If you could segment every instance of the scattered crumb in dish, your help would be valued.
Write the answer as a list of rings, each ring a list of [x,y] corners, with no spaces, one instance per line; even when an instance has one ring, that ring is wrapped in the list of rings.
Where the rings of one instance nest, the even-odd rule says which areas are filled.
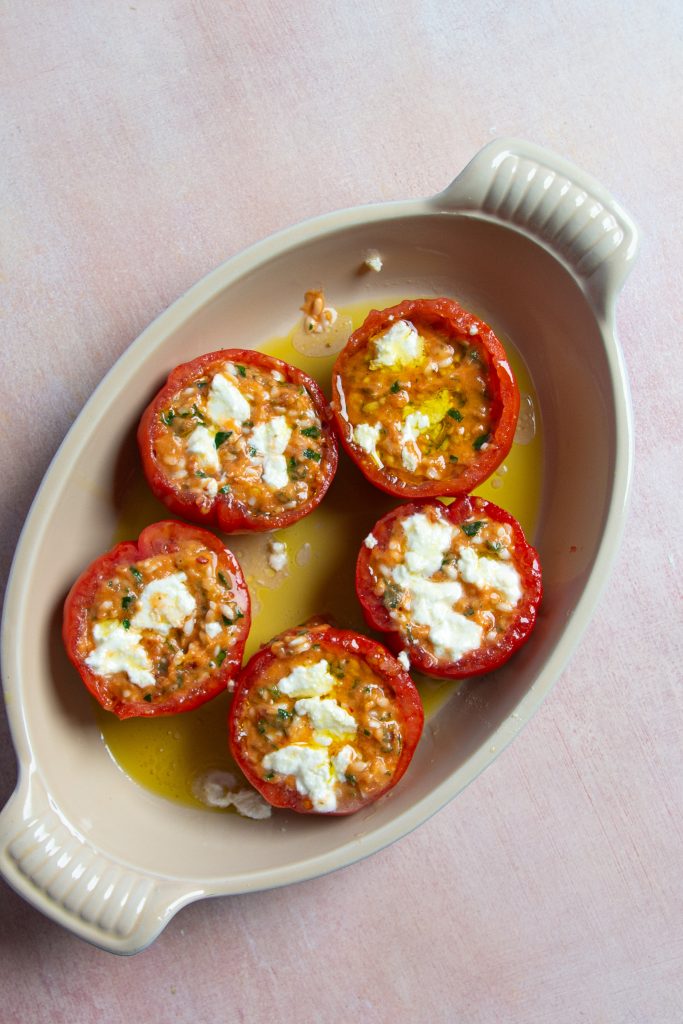
[[[270,817],[272,812],[270,805],[254,790],[246,788],[235,788],[238,784],[235,776],[229,772],[215,770],[204,773],[196,778],[193,785],[193,793],[200,802],[210,807],[224,809],[233,806],[241,816],[258,820]]]

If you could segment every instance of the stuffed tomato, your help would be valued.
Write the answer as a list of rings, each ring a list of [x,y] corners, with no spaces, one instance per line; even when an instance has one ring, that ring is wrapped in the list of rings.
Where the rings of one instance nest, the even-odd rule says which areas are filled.
[[[317,384],[301,371],[285,362],[252,350],[231,349],[209,353],[173,369],[165,385],[144,412],[138,431],[138,441],[145,475],[154,494],[177,515],[230,532],[275,530],[289,525],[311,512],[320,503],[335,474],[338,457],[330,410]]]
[[[224,691],[240,669],[250,624],[249,594],[238,561],[212,533],[183,523],[164,521],[145,527],[137,542],[122,542],[90,565],[72,587],[64,606],[63,635],[67,652],[88,689],[103,707],[121,718],[164,715],[190,710]]]
[[[503,346],[490,327],[449,298],[407,300],[382,311],[373,310],[340,353],[333,371],[332,403],[338,434],[347,452],[370,482],[387,493],[408,498],[464,495],[476,487],[498,467],[511,449],[519,411],[519,390]]]
[[[358,633],[335,628],[317,619],[281,635],[253,655],[238,678],[230,713],[229,730],[231,751],[247,778],[271,805],[303,813],[350,814],[373,802],[398,782],[410,763],[423,727],[423,708],[416,687],[402,665],[381,645]]]
[[[417,670],[436,677],[457,678],[486,673],[504,664],[527,639],[533,628],[542,594],[541,570],[537,553],[527,542],[519,523],[503,509],[479,497],[466,497],[447,505],[435,499],[401,505],[380,519],[363,543],[357,562],[356,590],[369,626],[385,634],[387,645]]]

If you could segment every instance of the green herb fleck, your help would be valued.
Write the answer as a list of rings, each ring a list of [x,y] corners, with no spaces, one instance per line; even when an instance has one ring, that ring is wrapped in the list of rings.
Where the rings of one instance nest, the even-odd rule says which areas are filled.
[[[472,446],[475,450],[479,450],[489,441],[490,437],[490,433],[488,432],[483,434],[478,437],[473,441]]]
[[[122,625],[125,630],[131,629],[130,628],[131,623],[129,619],[124,618],[122,621]]]
[[[364,735],[369,736],[371,736],[371,731],[366,728],[364,728],[363,731]]]
[[[236,364],[236,370],[239,376],[244,377],[242,378],[246,377],[246,372],[247,374],[246,368],[245,366],[240,364]]]
[[[449,460],[454,463],[458,463],[458,456],[456,455],[451,454],[450,456],[449,454]]]
[[[279,718],[283,720],[287,720],[292,717],[292,713],[286,709],[281,707],[282,708],[278,708],[277,714]]]
[[[473,616],[475,612],[474,608],[472,606],[468,606],[465,610],[464,614],[469,617]]]
[[[266,731],[266,725],[263,719],[260,719],[257,724],[257,730],[260,735],[264,735]]]
[[[128,608],[136,599],[136,595],[128,593],[122,598],[121,605],[124,610]]]
[[[223,586],[228,587],[229,587],[229,585],[228,581],[222,571],[219,570],[217,574],[219,580]]]
[[[204,471],[198,470],[195,473],[196,477],[201,478],[207,478],[207,474]]]
[[[170,427],[175,417],[175,412],[172,408],[168,410],[161,413],[161,419],[164,424]]]
[[[274,771],[270,771],[264,776],[265,780],[269,781],[273,779],[275,777],[275,773]]]
[[[225,494],[229,493],[231,489],[229,485],[225,485],[220,488],[219,487],[218,493],[221,494]]]
[[[356,786],[357,784],[357,780],[355,776],[351,773],[347,772],[345,776],[346,781],[351,785]]]
[[[152,694],[150,693],[145,693],[143,697],[143,699],[147,702],[151,702],[152,700]]]
[[[201,411],[200,411],[195,403],[192,408],[192,414],[201,422],[199,423],[205,424],[206,422],[205,418]]]
[[[215,661],[217,666],[221,665],[225,658],[227,653],[227,651],[221,648],[216,656]]]
[[[310,427],[301,428],[301,432],[303,436],[316,439],[320,437],[321,431],[317,426],[308,426]]]
[[[448,411],[447,415],[452,418],[457,422],[462,422],[463,417],[459,410],[451,407]]]
[[[141,583],[143,579],[142,573],[134,566],[130,566],[130,571],[133,576],[136,580],[136,581]]]
[[[209,381],[205,380],[197,380],[199,381],[195,381],[196,386],[200,388],[206,387]]]
[[[461,529],[468,537],[472,537],[476,535],[483,525],[483,521],[469,521],[461,524]]]
[[[303,453],[305,457],[316,462],[320,462],[321,458],[321,454],[318,452],[316,452],[309,448],[305,448]]]
[[[394,381],[389,389],[392,394],[395,394],[399,392],[401,388],[400,382],[398,381]]]
[[[214,441],[216,449],[217,449],[232,435],[233,431],[220,431],[216,433]]]

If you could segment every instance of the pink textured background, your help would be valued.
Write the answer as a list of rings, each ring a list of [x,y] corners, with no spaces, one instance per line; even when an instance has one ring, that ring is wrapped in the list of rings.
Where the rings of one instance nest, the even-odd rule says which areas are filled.
[[[134,0],[5,0],[0,6],[0,333],[2,358],[0,575],[4,584],[24,516],[52,455],[96,383],[141,329],[194,281],[227,257],[277,229],[337,207],[431,194],[445,186],[480,147],[497,135],[516,135],[554,149],[603,182],[642,227],[641,257],[619,300],[618,327],[631,377],[637,432],[634,488],[625,541],[598,613],[567,671],[531,725],[481,778],[421,829],[362,864],[288,890],[195,904],[180,913],[150,949],[129,960],[95,950],[38,914],[0,882],[0,1018],[8,1024],[92,1024],[96,1021],[189,1022],[457,1022],[461,1024],[676,1024],[683,1020],[682,771],[681,439],[681,170],[683,11],[678,0],[616,0],[504,4],[495,0],[380,0],[368,4],[305,0]],[[4,716],[0,722],[0,804],[15,786],[14,756]]]

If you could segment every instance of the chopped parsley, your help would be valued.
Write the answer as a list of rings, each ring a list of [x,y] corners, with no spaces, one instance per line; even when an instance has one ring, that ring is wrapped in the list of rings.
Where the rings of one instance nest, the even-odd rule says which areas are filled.
[[[170,427],[175,417],[175,412],[172,408],[161,413],[161,419],[164,424]]]
[[[130,571],[133,576],[137,582],[142,583],[143,579],[142,573],[134,566],[130,566]]]
[[[146,693],[143,695],[143,699],[147,702],[151,702],[152,700],[152,694],[150,693]]]
[[[316,439],[320,437],[321,431],[317,426],[308,426],[310,427],[301,428],[301,434],[307,437]]]
[[[223,572],[219,570],[217,574],[218,579],[225,587],[229,587],[229,583]]]
[[[401,388],[400,382],[398,381],[394,381],[389,389],[392,394],[395,394],[399,392]]]
[[[449,408],[447,415],[452,418],[457,422],[462,422],[463,417],[459,410],[455,408]]]
[[[469,521],[461,524],[461,529],[468,537],[472,537],[476,535],[483,525],[483,521]]]
[[[236,370],[239,376],[244,377],[242,378],[246,377],[246,372],[247,374],[246,368],[245,366],[240,364],[236,364]]]
[[[278,718],[284,720],[289,720],[292,716],[293,713],[282,707],[280,707],[277,712]]]
[[[128,609],[128,608],[136,599],[136,595],[128,593],[122,598],[121,605],[124,610]]]
[[[192,408],[192,415],[200,421],[200,423],[205,424],[206,420],[203,414],[199,409],[195,403]]]
[[[487,433],[483,434],[478,437],[473,441],[472,446],[475,450],[480,450],[489,440],[491,435],[488,431]]]
[[[218,493],[221,494],[225,494],[229,493],[231,489],[229,485],[227,485],[227,484],[218,489]]]
[[[308,459],[318,462],[320,462],[321,458],[321,454],[309,448],[305,448],[303,454]]]
[[[131,623],[129,619],[125,618],[122,621],[122,625],[125,630],[131,629],[130,628]]]
[[[219,666],[221,665],[225,658],[227,653],[224,649],[221,648],[215,658],[216,665]]]
[[[215,436],[214,442],[217,450],[232,434],[232,431],[218,431]]]

